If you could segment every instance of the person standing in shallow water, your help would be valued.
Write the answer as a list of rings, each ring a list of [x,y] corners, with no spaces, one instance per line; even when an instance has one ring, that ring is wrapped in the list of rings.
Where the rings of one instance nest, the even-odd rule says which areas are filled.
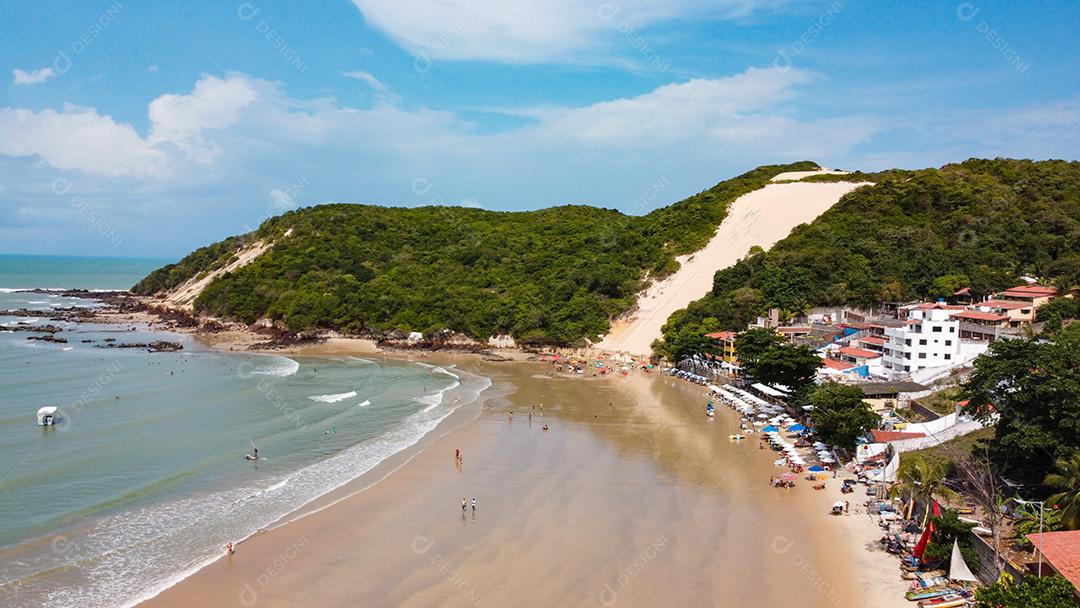
[[[476,497],[473,497],[471,503],[472,510],[473,514],[475,514],[477,506],[477,504]]]
[[[462,497],[461,502],[461,507],[463,516],[467,509],[467,501],[465,497]]]

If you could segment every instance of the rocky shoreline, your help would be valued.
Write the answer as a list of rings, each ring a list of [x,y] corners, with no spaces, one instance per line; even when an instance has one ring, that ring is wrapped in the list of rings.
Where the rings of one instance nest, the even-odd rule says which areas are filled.
[[[472,339],[464,334],[443,330],[424,336],[399,330],[348,335],[333,331],[311,332],[293,332],[269,322],[261,322],[249,325],[237,322],[199,316],[190,311],[166,304],[157,298],[120,291],[101,292],[80,289],[60,290],[32,289],[25,292],[80,298],[97,302],[97,307],[66,307],[47,310],[29,309],[0,310],[0,315],[42,318],[57,322],[127,325],[133,330],[135,324],[145,324],[156,330],[171,331],[190,334],[216,348],[246,351],[294,351],[320,346],[332,340],[358,340],[371,342],[378,350],[404,351],[472,353],[493,361],[508,359],[496,351],[506,351]],[[0,331],[40,333],[27,339],[51,342],[66,343],[66,339],[55,336],[64,329],[54,324],[38,325],[22,322],[12,325],[0,325]],[[169,352],[183,349],[179,343],[163,341],[147,343],[115,343],[115,339],[106,339],[107,344],[94,345],[100,348],[144,348],[151,352]]]

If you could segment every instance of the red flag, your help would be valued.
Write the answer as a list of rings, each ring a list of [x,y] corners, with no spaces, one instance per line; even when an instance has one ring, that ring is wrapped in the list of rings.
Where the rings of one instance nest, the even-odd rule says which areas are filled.
[[[919,540],[912,553],[915,558],[921,560],[923,556],[930,538],[934,530],[933,524],[931,521],[925,528]]]
[[[934,517],[941,517],[941,511],[940,506],[937,500],[935,499],[933,503],[933,513]]]

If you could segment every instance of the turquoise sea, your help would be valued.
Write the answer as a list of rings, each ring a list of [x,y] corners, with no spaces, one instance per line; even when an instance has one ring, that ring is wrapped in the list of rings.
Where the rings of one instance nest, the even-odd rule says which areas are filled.
[[[8,289],[41,288],[60,289],[127,290],[152,271],[176,260],[168,258],[136,258],[0,254],[0,288]]]
[[[123,607],[152,596],[221,555],[225,542],[236,542],[360,476],[390,456],[414,445],[457,407],[473,402],[489,381],[459,371],[394,360],[347,357],[310,358],[214,352],[183,335],[154,332],[138,327],[59,323],[42,317],[0,316],[0,325],[53,323],[63,325],[65,344],[26,340],[34,332],[0,332],[0,606]],[[163,261],[0,255],[0,309],[94,306],[93,301],[17,290],[30,287],[111,289],[128,287]],[[137,349],[106,348],[110,339],[119,344],[164,339],[184,343],[181,353],[151,353]],[[38,427],[34,413],[43,405],[59,405],[63,417],[56,427]],[[256,462],[245,461],[254,441],[264,459]]]

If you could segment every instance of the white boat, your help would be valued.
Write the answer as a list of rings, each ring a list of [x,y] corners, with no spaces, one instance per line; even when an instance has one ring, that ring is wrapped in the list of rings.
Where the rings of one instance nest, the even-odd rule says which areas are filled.
[[[58,407],[54,406],[46,406],[39,409],[37,413],[37,424],[40,426],[53,426],[61,417],[61,415]]]

